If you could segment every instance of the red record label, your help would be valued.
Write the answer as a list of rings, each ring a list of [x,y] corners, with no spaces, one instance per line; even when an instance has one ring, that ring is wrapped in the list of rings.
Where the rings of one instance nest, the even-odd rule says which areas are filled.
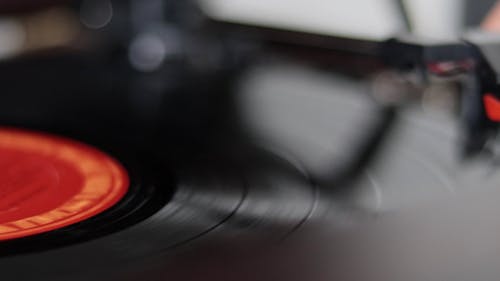
[[[0,240],[6,240],[38,234],[57,229],[77,223],[96,215],[108,209],[120,201],[127,192],[129,184],[129,179],[126,171],[116,160],[96,149],[78,142],[45,134],[13,129],[0,128]]]

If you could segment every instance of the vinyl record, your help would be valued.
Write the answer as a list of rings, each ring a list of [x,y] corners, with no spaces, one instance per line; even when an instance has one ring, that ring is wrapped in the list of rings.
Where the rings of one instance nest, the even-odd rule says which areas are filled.
[[[193,89],[192,83],[173,81],[172,90],[166,93],[159,110],[153,102],[142,108],[133,103],[134,87],[128,88],[114,82],[101,67],[79,58],[67,57],[46,58],[42,56],[13,62],[8,66],[10,78],[4,77],[6,93],[0,97],[0,119],[6,139],[9,132],[31,139],[33,149],[44,149],[43,141],[51,142],[53,159],[40,164],[43,169],[66,154],[72,155],[72,159],[62,159],[78,169],[86,165],[85,155],[76,157],[74,152],[67,154],[68,146],[86,151],[99,160],[108,159],[119,172],[117,177],[122,179],[122,194],[97,212],[44,231],[33,232],[29,235],[11,236],[0,242],[1,255],[0,262],[5,275],[23,280],[65,280],[69,278],[107,280],[121,268],[121,277],[144,270],[158,262],[165,255],[213,237],[264,237],[268,240],[276,241],[288,236],[309,218],[315,206],[316,190],[304,173],[284,158],[242,140],[234,135],[230,125],[219,120],[226,112],[220,103],[231,106],[231,102],[222,100],[216,96],[226,96],[226,84],[230,86],[232,77],[196,77],[205,87]],[[209,144],[226,135],[226,140],[210,148]],[[34,82],[30,85],[17,82],[20,76]],[[89,80],[81,81],[82,75],[90,75]],[[60,179],[64,171],[54,170]],[[104,169],[98,167],[96,173],[105,173]],[[202,97],[201,104],[191,103]],[[19,172],[16,179],[27,176]],[[223,134],[216,132],[221,128],[227,132]],[[144,114],[153,114],[144,121]],[[52,196],[58,197],[58,192],[53,191]],[[186,116],[183,110],[193,113]],[[84,81],[94,81],[88,86]],[[41,75],[47,79],[34,78]],[[121,89],[125,94],[116,94]],[[60,188],[72,189],[67,185]]]

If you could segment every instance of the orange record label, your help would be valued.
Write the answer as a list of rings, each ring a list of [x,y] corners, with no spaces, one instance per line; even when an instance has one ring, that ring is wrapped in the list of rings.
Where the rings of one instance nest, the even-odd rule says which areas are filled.
[[[0,240],[6,240],[34,235],[54,230],[77,223],[96,215],[110,208],[122,199],[128,190],[129,180],[127,173],[121,165],[115,160],[101,151],[81,143],[67,139],[46,134],[14,129],[0,128]]]

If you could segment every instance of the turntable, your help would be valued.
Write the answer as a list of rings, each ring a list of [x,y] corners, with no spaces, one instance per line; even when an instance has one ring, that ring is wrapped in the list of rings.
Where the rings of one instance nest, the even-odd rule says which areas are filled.
[[[499,184],[497,131],[500,118],[500,92],[497,79],[496,41],[468,34],[467,39],[426,42],[420,39],[363,40],[255,24],[230,18],[237,12],[214,13],[211,9],[191,1],[84,1],[5,1],[0,10],[11,18],[0,24],[0,37],[11,38],[0,62],[0,267],[3,280],[320,280],[496,280],[500,258]]]

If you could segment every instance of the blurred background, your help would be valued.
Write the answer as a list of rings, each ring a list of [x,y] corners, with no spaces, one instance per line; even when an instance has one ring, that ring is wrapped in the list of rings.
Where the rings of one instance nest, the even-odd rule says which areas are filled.
[[[412,33],[421,36],[440,39],[458,37],[465,31],[479,27],[495,4],[495,0],[435,0],[364,0],[348,1],[334,0],[326,2],[317,0],[312,1],[298,0],[289,1],[281,0],[260,1],[240,0],[231,1],[219,0],[201,0],[190,5],[198,4],[208,16],[216,19],[262,26],[290,29],[315,33],[378,40],[402,34]],[[106,30],[114,34],[115,39],[127,37],[157,29],[159,24],[172,21],[173,10],[180,5],[168,0],[120,1],[105,0],[101,1],[92,0],[74,1],[49,0],[17,1],[1,0],[0,7],[2,14],[0,25],[0,56],[5,57],[36,49],[71,44],[81,46],[82,42],[77,40],[85,30]],[[162,57],[174,46],[160,46],[164,43],[156,42],[155,54],[150,56]],[[133,54],[130,62],[140,68],[154,69],[154,62],[147,66],[141,64]],[[144,42],[140,40],[129,47],[136,51]],[[153,47],[155,38],[140,37]]]

